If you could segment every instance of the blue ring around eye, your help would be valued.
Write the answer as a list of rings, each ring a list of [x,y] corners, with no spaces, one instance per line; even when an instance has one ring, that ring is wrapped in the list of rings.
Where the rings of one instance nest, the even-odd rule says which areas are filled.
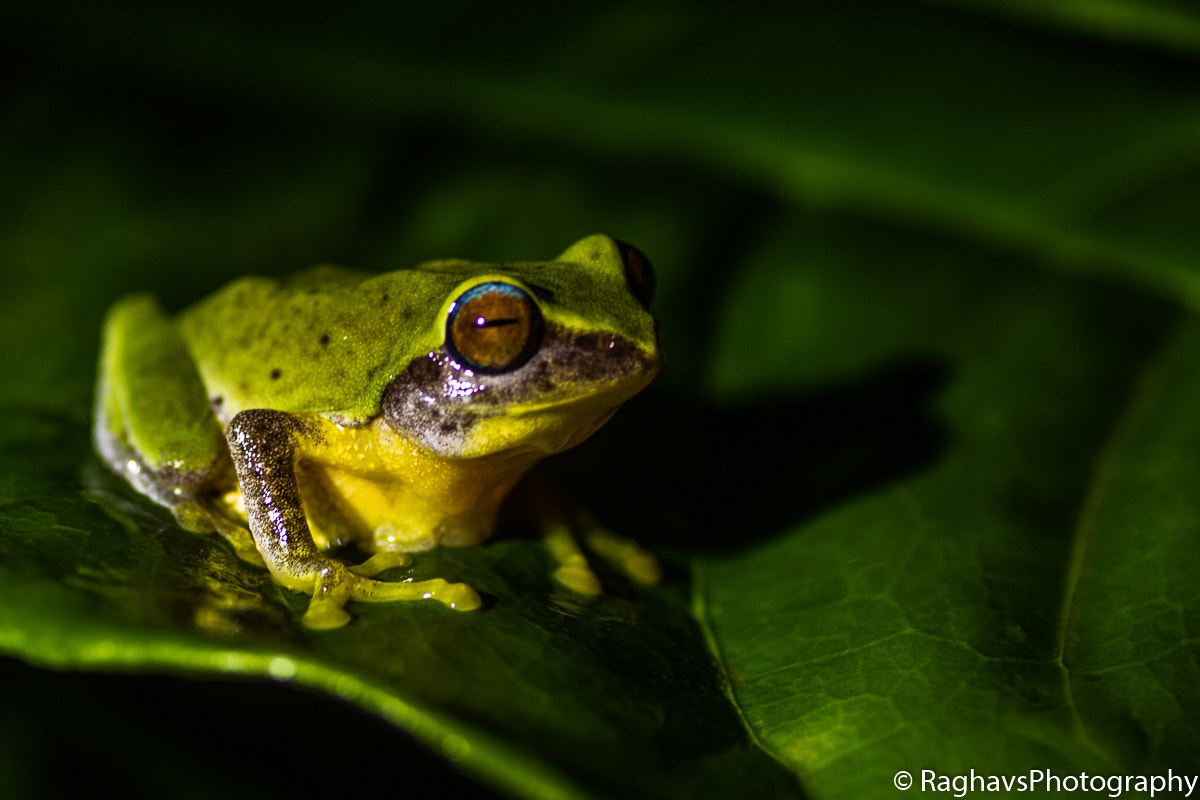
[[[524,302],[533,302],[529,295],[520,287],[513,284],[495,281],[476,285],[465,292],[452,304],[449,313],[451,318],[455,317],[461,307],[472,300],[492,292],[499,292],[511,295]]]

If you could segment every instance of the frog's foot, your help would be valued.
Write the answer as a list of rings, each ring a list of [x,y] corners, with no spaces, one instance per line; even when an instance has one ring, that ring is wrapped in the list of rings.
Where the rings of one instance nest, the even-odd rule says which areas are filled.
[[[423,600],[436,600],[455,610],[467,611],[479,608],[481,603],[478,593],[466,583],[451,583],[441,579],[413,582],[384,582],[360,575],[335,562],[331,562],[316,578],[311,601],[302,621],[305,626],[314,629],[331,629],[341,627],[351,620],[350,614],[344,610],[344,605],[350,601],[378,603]],[[379,567],[378,571],[398,565],[395,557],[403,554],[391,554],[393,558],[381,560],[369,568]],[[372,557],[362,567],[374,562]]]
[[[656,585],[661,579],[661,567],[656,557],[631,540],[619,536],[601,528],[594,526],[583,536],[588,548],[612,563],[633,581],[645,585]],[[591,568],[574,535],[566,525],[552,525],[546,532],[545,541],[558,563],[554,576],[559,583],[581,594],[595,596],[603,593],[599,579]]]

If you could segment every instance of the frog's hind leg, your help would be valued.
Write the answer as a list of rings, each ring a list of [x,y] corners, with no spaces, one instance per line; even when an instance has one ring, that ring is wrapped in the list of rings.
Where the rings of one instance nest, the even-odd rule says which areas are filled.
[[[213,413],[200,378],[177,328],[151,295],[128,296],[111,308],[105,321],[95,407],[94,442],[98,453],[112,469],[126,478],[138,491],[172,511],[183,527],[200,532],[214,531],[214,524],[197,499],[200,492],[226,472],[232,477],[220,424]]]
[[[310,628],[336,628],[350,621],[342,606],[348,601],[385,602],[408,600],[436,600],[458,610],[471,610],[481,605],[477,592],[466,584],[453,584],[440,579],[418,582],[387,583],[359,575],[321,553],[314,542],[301,501],[296,471],[298,443],[319,435],[293,414],[263,409],[242,410],[230,422],[226,435],[245,503],[248,523],[256,544],[276,582],[290,589],[310,593],[313,597],[303,623]]]

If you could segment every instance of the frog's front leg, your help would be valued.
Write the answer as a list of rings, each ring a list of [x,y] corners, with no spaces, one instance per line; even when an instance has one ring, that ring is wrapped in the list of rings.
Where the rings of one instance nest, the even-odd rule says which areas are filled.
[[[381,602],[433,599],[459,610],[478,609],[481,599],[472,587],[438,579],[419,582],[387,583],[356,574],[325,555],[315,546],[302,505],[296,475],[297,445],[305,437],[315,435],[302,420],[288,413],[262,409],[242,410],[230,422],[225,432],[246,507],[248,523],[257,547],[275,581],[292,590],[310,593],[313,597],[303,623],[312,628],[336,628],[350,621],[342,606],[348,601]]]

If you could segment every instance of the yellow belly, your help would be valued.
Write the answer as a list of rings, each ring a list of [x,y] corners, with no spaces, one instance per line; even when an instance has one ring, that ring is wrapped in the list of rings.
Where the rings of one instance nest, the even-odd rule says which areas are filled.
[[[364,428],[344,428],[315,415],[306,420],[316,430],[298,454],[297,476],[306,513],[318,547],[354,542],[371,552],[415,552],[441,546],[464,546],[480,543],[492,533],[501,503],[515,484],[541,457],[541,453],[512,451],[470,459],[448,459],[436,456],[392,431],[381,419]]]

